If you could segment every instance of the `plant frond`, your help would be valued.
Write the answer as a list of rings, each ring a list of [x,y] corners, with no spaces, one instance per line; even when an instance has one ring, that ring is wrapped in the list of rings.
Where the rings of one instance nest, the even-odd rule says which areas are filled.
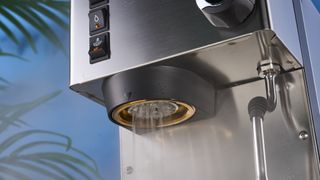
[[[18,166],[18,168],[23,168],[23,169],[38,173],[44,175],[53,179],[62,179],[64,178],[60,176],[54,173],[53,173],[46,169],[30,163],[22,161],[17,160],[19,159],[8,158],[6,159],[2,159],[2,163],[6,164],[8,166],[12,166],[15,170]]]
[[[35,141],[37,142],[32,142],[25,144],[13,151],[10,155],[11,156],[18,156],[26,150],[30,150],[29,149],[44,145],[53,145],[59,147],[65,148],[67,152],[68,151],[73,151],[78,154],[90,161],[93,165],[95,169],[98,169],[97,165],[93,159],[89,156],[83,152],[71,146],[70,148],[68,144],[61,143],[59,142],[47,141]]]
[[[14,33],[1,21],[0,22],[0,29],[12,40],[15,44],[19,44],[18,40]]]
[[[0,109],[0,134],[10,126],[16,123],[16,122],[20,122],[21,124],[20,116],[21,116],[32,110],[42,104],[59,95],[62,91],[56,91],[54,92],[39,98],[33,101],[28,103],[24,103],[12,106],[11,106],[4,111],[5,113]]]
[[[90,180],[91,179],[89,175],[80,168],[79,168],[71,163],[63,160],[57,159],[52,159],[49,161],[55,162],[59,164],[64,166],[65,167],[75,172],[80,175],[86,179]]]
[[[23,19],[35,28],[45,37],[57,47],[64,51],[65,55],[66,54],[65,49],[63,44],[51,28],[38,14],[33,11],[29,9],[24,7],[12,6],[7,6],[7,8]]]
[[[20,180],[29,180],[30,178],[28,176],[21,173],[13,168],[9,168],[4,166],[0,166],[0,174],[5,174],[5,175],[13,177]]]
[[[34,153],[17,156],[17,158],[25,160],[29,160],[33,161],[34,160],[43,159],[48,160],[55,161],[59,160],[60,161],[72,163],[77,165],[85,169],[93,174],[100,179],[102,179],[102,178],[99,173],[98,170],[93,167],[92,167],[89,165],[83,160],[73,156],[67,154],[54,152],[45,152],[43,153]],[[0,161],[1,163],[1,159]]]
[[[59,17],[53,12],[52,11],[47,9],[45,6],[41,6],[40,4],[40,6],[35,3],[31,3],[33,4],[30,4],[30,8],[27,10],[33,10],[39,13],[40,13],[48,18],[57,24],[62,28],[66,30],[70,29],[69,28],[69,25],[63,20]],[[53,8],[54,10],[57,8]],[[66,17],[68,14],[70,13],[66,14]],[[58,5],[57,9],[59,7]]]
[[[34,39],[33,38],[30,33],[21,22],[14,17],[8,10],[0,6],[0,11],[2,15],[17,27],[23,34],[26,38],[34,52],[37,52]]]
[[[53,163],[47,161],[41,160],[37,160],[34,162],[36,162],[55,171],[59,174],[63,175],[66,179],[70,180],[74,180],[75,178],[69,174],[66,170],[59,166]]]
[[[27,59],[17,55],[11,53],[1,52],[0,50],[0,57],[11,57],[15,58],[19,60],[26,61],[30,61],[28,60]]]
[[[43,130],[28,130],[30,131],[25,131],[15,134],[3,141],[0,145],[0,154],[2,153],[14,144],[26,137],[31,135],[38,134],[43,134],[52,135],[63,138],[64,139],[67,141],[67,149],[69,149],[71,147],[72,143],[72,141],[70,137],[54,132]]]
[[[68,30],[69,26],[67,22],[63,19],[69,16],[70,12],[70,4],[68,1],[46,0],[11,0],[9,1],[1,1],[0,6],[0,11],[4,18],[10,21],[15,27],[21,31],[23,35],[31,46],[34,52],[38,52],[37,51],[33,37],[31,36],[31,32],[24,27],[24,23],[28,23],[41,33],[43,35],[52,43],[66,54],[66,51],[53,29],[44,18],[45,17],[49,19],[57,25],[65,30]],[[17,44],[20,44],[15,34],[2,22],[0,24],[0,28],[11,40]],[[20,18],[25,20],[25,22],[21,22]],[[18,19],[15,15],[19,16]]]

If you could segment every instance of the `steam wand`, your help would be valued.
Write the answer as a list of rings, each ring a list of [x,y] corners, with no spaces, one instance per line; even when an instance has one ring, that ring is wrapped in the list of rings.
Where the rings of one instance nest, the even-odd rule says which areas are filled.
[[[248,111],[250,116],[250,120],[252,121],[253,135],[254,155],[256,180],[268,180],[267,171],[267,167],[265,151],[265,147],[263,126],[264,116],[267,111],[272,113],[275,109],[277,104],[276,81],[276,76],[280,73],[281,69],[280,65],[276,63],[272,62],[272,59],[260,61],[258,66],[258,70],[259,76],[265,79],[266,91],[267,99],[263,97],[256,97],[252,99],[249,103],[248,107]]]
[[[252,122],[253,134],[254,156],[255,168],[256,180],[266,180],[268,179],[267,174],[267,168],[265,152],[265,148],[264,135],[263,126],[264,116],[267,110],[268,106],[267,100],[263,97],[255,97],[249,102],[248,109],[250,117],[250,119]]]

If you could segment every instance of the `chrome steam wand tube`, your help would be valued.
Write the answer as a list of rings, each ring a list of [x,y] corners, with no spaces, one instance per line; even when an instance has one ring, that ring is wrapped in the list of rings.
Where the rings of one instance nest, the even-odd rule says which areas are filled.
[[[268,107],[268,103],[266,99],[263,97],[254,97],[250,102],[248,106],[248,109],[251,121],[252,121],[253,135],[254,158],[255,170],[255,179],[258,180],[268,180],[267,171],[267,167],[265,150],[264,133],[263,128],[263,124],[265,112],[266,112]]]
[[[252,120],[253,134],[254,154],[255,168],[256,180],[267,180],[267,168],[265,152],[264,132],[263,131],[263,118],[259,117],[253,117]]]

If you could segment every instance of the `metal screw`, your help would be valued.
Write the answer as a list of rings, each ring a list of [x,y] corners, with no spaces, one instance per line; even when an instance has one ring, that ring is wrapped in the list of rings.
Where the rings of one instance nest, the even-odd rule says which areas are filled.
[[[299,134],[299,138],[302,140],[304,140],[308,139],[309,136],[307,132],[305,131],[301,131]]]
[[[133,167],[129,166],[127,167],[126,168],[126,174],[132,174],[133,172]]]

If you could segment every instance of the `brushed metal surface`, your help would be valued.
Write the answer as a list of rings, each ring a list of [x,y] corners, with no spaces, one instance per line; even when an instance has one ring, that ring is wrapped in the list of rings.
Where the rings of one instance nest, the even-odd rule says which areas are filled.
[[[262,14],[264,11],[259,10],[260,6],[257,6],[256,11],[241,25],[233,29],[217,29],[208,21],[196,4],[195,0],[163,0],[159,1],[141,0],[137,1],[125,0],[110,0],[109,4],[110,14],[110,31],[111,59],[93,64],[89,64],[89,57],[88,53],[89,47],[89,20],[88,16],[89,8],[89,0],[71,0],[71,72],[70,85],[79,84],[111,75],[115,73],[150,63],[162,58],[170,56],[210,44],[265,28],[265,21]]]
[[[265,30],[240,36],[208,45],[185,52],[177,54],[157,60],[148,65],[151,66],[165,65],[183,68],[191,71],[199,75],[211,83],[217,88],[225,88],[225,87],[237,85],[253,81],[259,80],[258,73],[256,69],[258,63],[262,58],[257,34],[263,34],[266,42],[264,44],[269,46],[271,45],[277,47],[275,52],[273,55],[275,60],[280,63],[284,71],[289,71],[301,68],[299,63],[271,30]],[[103,105],[103,97],[101,89],[102,87],[103,77],[94,81],[90,81],[85,83],[72,86],[73,90],[77,91],[81,94]]]
[[[319,62],[320,53],[319,49],[320,41],[319,31],[320,27],[320,15],[316,8],[313,4],[311,0],[302,1],[300,0],[293,0],[297,16],[297,20],[299,29],[300,40],[302,48],[302,54],[304,61],[304,65],[305,69],[308,88],[310,99],[310,103],[312,107],[312,112],[314,120],[315,118],[314,124],[317,131],[317,139],[320,138],[320,86],[319,76],[320,78],[320,60]],[[320,143],[318,140],[318,148],[320,148]]]
[[[235,28],[229,29],[221,29],[213,27],[198,8],[196,4],[195,0],[166,0],[158,1],[142,0],[138,1],[122,0],[110,0],[110,29],[111,59],[90,65],[88,52],[89,46],[89,20],[88,16],[89,8],[89,0],[71,0],[71,43],[70,86],[80,84],[101,78],[126,70],[145,65],[167,57],[234,37],[250,33],[258,30],[269,29],[268,24],[271,24],[271,29],[302,64],[301,55],[294,12],[291,1],[280,2],[273,0],[261,0],[257,1],[256,9],[252,15],[241,25]],[[266,2],[269,7],[264,7]],[[266,14],[268,9],[269,16]]]
[[[207,118],[200,118],[191,122],[141,135],[134,135],[128,130],[120,128],[121,162],[122,180],[176,180],[180,179],[187,180],[193,180],[197,179],[206,180],[218,179],[223,180],[247,180],[254,179],[254,165],[251,122],[250,122],[246,104],[255,96],[265,96],[265,89],[264,80],[220,90],[217,95],[215,116]],[[319,169],[317,163],[318,155],[315,150],[314,133],[314,129],[310,128],[310,116],[304,81],[303,69],[292,72],[280,75],[278,82],[278,93],[279,99],[277,108],[272,114],[266,114],[264,125],[266,149],[266,155],[269,179],[282,180],[319,180]],[[299,136],[301,131],[306,131],[311,137],[302,141]]]

